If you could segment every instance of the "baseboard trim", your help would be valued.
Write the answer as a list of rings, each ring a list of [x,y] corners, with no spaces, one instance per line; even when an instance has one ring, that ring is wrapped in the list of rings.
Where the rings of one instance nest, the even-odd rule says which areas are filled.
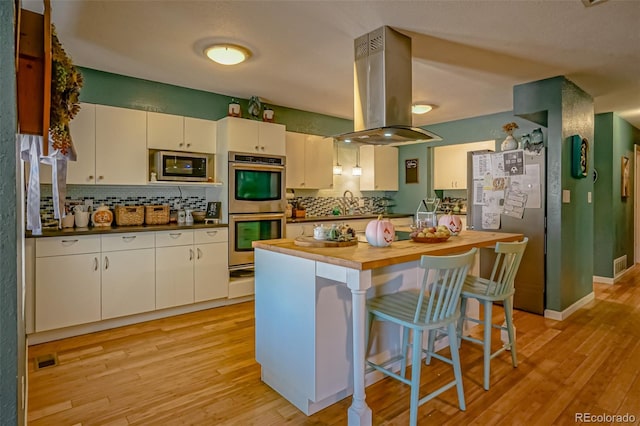
[[[609,277],[595,276],[593,276],[593,282],[596,283],[613,285],[614,284],[622,278],[628,271],[632,269],[630,266],[613,278]]]
[[[567,318],[575,312],[590,302],[595,299],[595,293],[591,292],[585,296],[574,303],[566,309],[562,311],[557,311],[545,309],[544,313],[544,317],[555,320],[562,321]]]
[[[129,316],[110,319],[97,322],[73,326],[65,328],[37,332],[27,335],[27,344],[28,346],[76,336],[114,328],[172,316],[195,312],[208,309],[231,305],[248,301],[253,300],[253,296],[247,296],[233,299],[221,299],[159,310]]]

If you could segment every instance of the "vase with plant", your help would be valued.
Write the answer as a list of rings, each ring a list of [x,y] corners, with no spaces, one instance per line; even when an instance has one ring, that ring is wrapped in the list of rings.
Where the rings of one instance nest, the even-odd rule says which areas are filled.
[[[502,126],[503,131],[508,134],[507,136],[501,145],[501,150],[504,151],[513,150],[518,148],[518,143],[513,134],[514,130],[520,127],[515,122],[511,122]]]

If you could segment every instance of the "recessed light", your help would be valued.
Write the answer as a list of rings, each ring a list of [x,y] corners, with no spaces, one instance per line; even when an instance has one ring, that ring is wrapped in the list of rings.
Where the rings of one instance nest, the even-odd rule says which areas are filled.
[[[415,114],[424,114],[432,110],[432,105],[426,104],[416,104],[412,105],[412,113]]]
[[[204,51],[205,55],[214,62],[224,65],[235,65],[245,61],[251,56],[251,52],[246,48],[238,45],[230,44],[216,44],[206,48]]]

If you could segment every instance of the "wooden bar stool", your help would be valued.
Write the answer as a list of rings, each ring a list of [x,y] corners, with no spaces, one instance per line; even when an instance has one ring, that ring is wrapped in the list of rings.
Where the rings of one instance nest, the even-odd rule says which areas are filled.
[[[368,320],[367,341],[370,342],[371,328],[374,320],[391,322],[400,325],[402,330],[402,354],[379,365],[367,360],[368,365],[381,372],[411,386],[410,407],[410,425],[416,425],[418,407],[456,385],[460,409],[465,411],[465,404],[456,330],[456,324],[460,315],[459,304],[462,287],[477,250],[474,248],[465,254],[449,256],[421,256],[420,266],[425,272],[420,291],[404,291],[370,299],[367,303]],[[451,359],[433,353],[429,354],[452,365],[455,379],[420,399],[419,398],[421,360],[423,351],[422,344],[423,331],[446,329],[450,343]],[[411,379],[405,378],[408,346],[412,347],[412,368]],[[389,365],[401,360],[401,370],[400,375],[390,370]],[[409,330],[412,330],[412,342],[409,343]]]
[[[520,242],[500,242],[496,244],[495,251],[497,256],[489,279],[469,275],[466,279],[462,290],[461,309],[462,314],[458,322],[458,334],[460,338],[483,346],[484,372],[484,389],[488,391],[490,383],[490,360],[506,350],[511,350],[512,366],[517,368],[517,358],[515,336],[512,317],[514,288],[514,279],[516,275],[528,241],[526,237]],[[495,352],[491,352],[491,334],[492,328],[506,330],[509,337],[509,342]],[[465,320],[484,325],[484,336],[482,340],[463,335],[462,328]],[[466,305],[469,298],[475,298],[484,308],[483,320],[467,317],[466,312]],[[503,303],[506,326],[492,323],[492,309],[493,303],[498,301]]]

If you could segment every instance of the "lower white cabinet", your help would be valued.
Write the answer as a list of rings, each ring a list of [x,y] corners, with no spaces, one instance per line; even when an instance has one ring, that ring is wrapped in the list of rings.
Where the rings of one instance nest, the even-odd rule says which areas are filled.
[[[107,319],[151,311],[155,310],[155,270],[154,245],[155,239],[153,233],[133,233],[129,234],[102,235],[102,270],[101,274],[102,282],[101,288],[102,302],[102,319]]]
[[[228,250],[228,230],[225,228],[218,228],[214,230],[196,230],[194,235],[195,247],[194,278],[194,296],[195,302],[199,302],[228,297],[229,293]]]
[[[101,306],[100,252],[65,255],[36,258],[35,279],[35,331],[38,332],[98,321],[101,319]]]
[[[194,303],[194,264],[195,254],[193,244],[193,231],[189,230],[175,231],[158,232],[156,236],[156,309],[160,309]]]
[[[228,297],[228,249],[227,245],[228,231],[222,228],[207,230],[183,231],[179,232],[171,231],[157,233],[156,250],[156,309],[160,309],[220,298]]]
[[[228,230],[223,227],[192,230],[145,232],[42,238],[35,239],[35,255],[28,259],[34,272],[33,290],[34,332],[41,332],[168,308],[229,297],[228,250]]]
[[[101,320],[101,313],[100,288],[101,284],[100,273],[100,236],[70,236],[64,237],[37,239],[35,255],[35,331],[43,331],[97,321]]]

